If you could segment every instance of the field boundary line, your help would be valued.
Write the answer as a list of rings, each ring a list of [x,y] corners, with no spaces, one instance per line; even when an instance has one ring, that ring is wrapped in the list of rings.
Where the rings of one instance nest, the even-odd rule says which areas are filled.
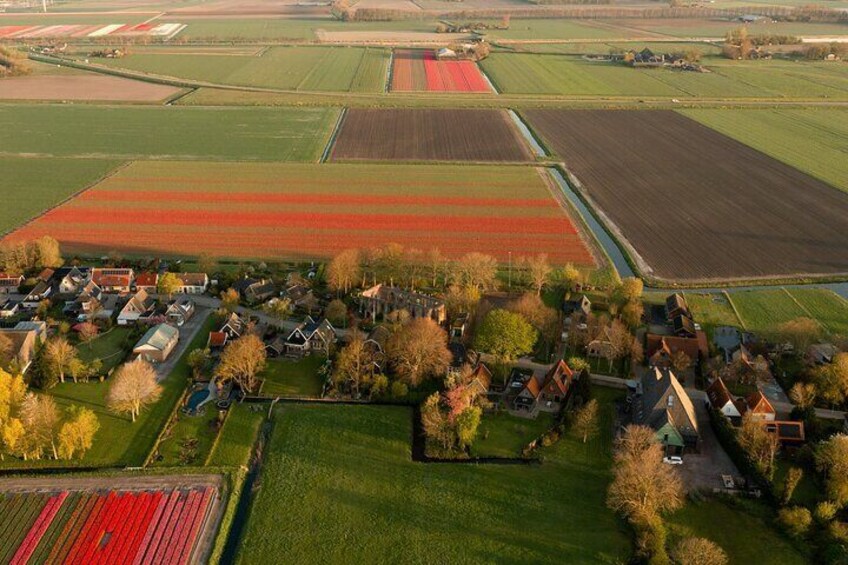
[[[808,318],[809,318],[815,321],[821,329],[821,330],[827,334],[831,333],[830,329],[817,317],[812,314],[809,309],[805,306],[794,296],[790,290],[785,287],[781,287],[781,288]]]
[[[747,325],[745,323],[741,315],[731,297],[729,292],[726,290],[722,290],[722,293],[725,297],[737,318],[743,330],[748,331]]]
[[[319,158],[319,163],[326,163],[329,158],[336,141],[337,137],[341,130],[344,119],[347,113],[347,108],[345,107],[340,112],[335,125],[330,135],[324,150],[320,159]]]
[[[121,163],[106,173],[77,191],[66,197],[62,200],[43,210],[38,214],[24,222],[4,232],[0,233],[0,239],[1,239],[19,230],[40,219],[51,211],[64,205],[77,198],[85,192],[91,189],[120,172],[132,164],[134,160],[129,160]]]

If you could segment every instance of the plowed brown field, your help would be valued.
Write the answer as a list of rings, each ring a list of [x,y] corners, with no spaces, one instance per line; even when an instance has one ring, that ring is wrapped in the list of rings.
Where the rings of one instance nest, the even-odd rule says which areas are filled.
[[[653,275],[670,280],[741,278],[848,273],[848,194],[676,113],[668,111],[604,111],[534,110],[525,112],[532,126],[552,147],[583,186],[585,192],[618,229],[647,264]]]
[[[500,110],[406,109],[349,109],[346,115],[332,152],[332,160],[399,160],[418,161],[431,160],[454,161],[487,161],[496,162],[519,161],[531,161],[533,157],[529,149],[506,112]]]

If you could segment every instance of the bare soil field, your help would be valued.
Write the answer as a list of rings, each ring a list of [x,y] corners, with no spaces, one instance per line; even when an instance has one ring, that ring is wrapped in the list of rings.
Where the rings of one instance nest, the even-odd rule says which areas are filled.
[[[91,101],[159,102],[180,92],[179,88],[110,76],[82,74],[76,75],[69,74],[65,75],[36,75],[0,79],[0,100],[54,100]]]
[[[705,280],[840,274],[848,272],[848,194],[683,116],[669,111],[609,111],[529,110],[524,113],[535,130],[564,161],[566,166],[582,186],[583,193],[640,258],[645,274],[672,280]]]
[[[350,109],[346,114],[331,154],[332,161],[354,160],[449,161],[495,162],[532,161],[533,156],[505,110],[418,109]]]

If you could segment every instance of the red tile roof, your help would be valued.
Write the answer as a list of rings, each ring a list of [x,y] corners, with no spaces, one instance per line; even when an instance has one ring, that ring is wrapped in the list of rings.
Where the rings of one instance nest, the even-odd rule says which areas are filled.
[[[158,273],[153,273],[146,272],[139,274],[136,278],[136,287],[155,287],[158,282]]]
[[[208,345],[210,347],[222,347],[226,344],[227,340],[227,334],[224,332],[210,332],[209,336]]]
[[[771,404],[761,391],[757,391],[747,396],[746,401],[748,406],[748,410],[754,414],[775,414],[776,412]]]

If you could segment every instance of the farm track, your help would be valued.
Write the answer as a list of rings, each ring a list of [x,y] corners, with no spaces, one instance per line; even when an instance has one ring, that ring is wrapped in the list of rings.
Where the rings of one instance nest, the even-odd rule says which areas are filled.
[[[581,182],[584,191],[648,265],[641,269],[646,276],[687,283],[715,280],[798,277],[810,275],[844,276],[848,271],[848,247],[844,244],[848,226],[848,196],[828,185],[725,136],[672,112],[618,112],[537,110],[524,112],[531,123],[563,160],[571,173]]]

